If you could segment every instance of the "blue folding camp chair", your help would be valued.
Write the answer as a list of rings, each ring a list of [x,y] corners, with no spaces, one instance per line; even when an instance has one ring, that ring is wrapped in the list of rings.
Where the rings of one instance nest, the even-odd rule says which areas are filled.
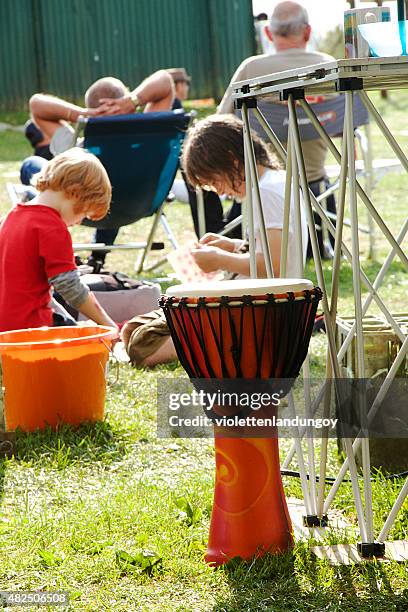
[[[96,222],[85,220],[82,224],[100,229],[118,230],[122,226],[131,224],[145,217],[153,216],[153,222],[147,240],[143,242],[122,245],[116,244],[109,248],[104,244],[73,245],[76,250],[92,249],[106,251],[123,248],[134,248],[143,250],[136,267],[138,273],[142,270],[147,256],[154,245],[153,239],[160,221],[170,242],[175,249],[179,247],[164,214],[163,209],[177,171],[181,147],[191,116],[183,112],[169,112],[151,113],[80,119],[76,135],[84,134],[83,147],[98,157],[106,169],[112,184],[112,200],[110,213],[103,219]],[[163,242],[158,244],[159,248],[164,248]]]

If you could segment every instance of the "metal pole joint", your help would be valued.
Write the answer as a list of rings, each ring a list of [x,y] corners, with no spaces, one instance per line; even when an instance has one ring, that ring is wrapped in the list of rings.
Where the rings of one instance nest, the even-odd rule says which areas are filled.
[[[352,77],[350,78],[341,78],[335,83],[336,87],[336,91],[340,92],[351,91],[358,91],[363,89],[363,79],[358,77]]]
[[[375,557],[377,558],[381,558],[385,556],[385,543],[375,541],[371,543],[363,542],[358,542],[357,547],[358,552],[362,558],[366,559],[370,559]]]
[[[292,88],[294,89],[290,89],[279,92],[279,95],[280,101],[288,101],[289,97],[289,96],[293,96],[294,101],[295,100],[303,100],[305,97],[304,89],[302,88]]]
[[[245,104],[247,108],[257,108],[257,99],[253,97],[249,98],[234,100],[234,108],[237,109],[242,109],[243,104]],[[244,86],[242,89],[243,90],[247,87],[249,90],[242,93],[250,93],[249,88],[248,86]]]
[[[312,528],[323,528],[328,526],[329,522],[327,514],[323,514],[322,516],[312,515],[305,515],[301,518],[303,518],[303,524],[305,527]]]

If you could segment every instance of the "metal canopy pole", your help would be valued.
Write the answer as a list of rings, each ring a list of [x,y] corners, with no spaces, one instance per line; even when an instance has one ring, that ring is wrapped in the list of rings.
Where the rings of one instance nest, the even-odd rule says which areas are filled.
[[[379,113],[373,104],[365,91],[361,90],[358,93],[363,103],[367,109],[374,119],[393,151],[400,161],[405,170],[408,172],[408,160],[401,148],[395,139]]]
[[[391,245],[391,246],[396,248],[396,252],[403,263],[408,269],[408,257],[396,242],[391,232],[375,208],[360,184],[356,180],[356,186],[357,192],[360,197],[385,237]],[[327,145],[330,151],[333,155],[337,163],[341,164],[341,157],[340,153],[324,129],[319,122],[316,116],[308,103],[304,100],[300,100],[300,103],[303,109],[312,122],[314,126],[323,140]]]
[[[385,522],[383,527],[378,537],[378,542],[384,542],[387,538],[391,528],[395,521],[397,515],[403,504],[405,500],[408,495],[408,478],[407,478],[392,508],[388,517]]]
[[[297,265],[302,277],[304,268],[303,253],[304,250],[302,228],[301,207],[299,177],[299,172],[295,149],[294,140],[289,129],[288,134],[288,157],[292,162],[292,176],[286,177],[290,185],[293,176],[294,221],[294,235],[298,243],[298,258]],[[309,476],[309,482],[306,481],[305,485],[309,492],[309,510],[305,505],[307,513],[305,519],[306,525],[309,526],[309,517],[316,517],[317,507],[317,499],[313,431],[313,427],[307,427],[307,451]],[[309,353],[307,354],[303,365],[303,381],[305,405],[305,415],[307,419],[311,416],[310,368]],[[301,437],[298,429],[296,441],[302,454]],[[285,193],[285,206],[286,204],[286,191]],[[290,199],[287,205],[290,206]],[[289,199],[291,194],[289,190]]]
[[[299,247],[297,263],[299,270],[303,270],[304,266],[303,259],[303,244],[302,235],[300,201],[300,195],[299,172],[294,142],[293,138],[291,136],[290,141],[291,153],[293,170],[292,174],[293,178],[294,221],[294,236],[297,238]]]
[[[297,170],[296,157],[293,150],[289,154],[289,169],[287,168],[286,186],[290,186],[288,193],[285,192],[284,226],[283,230],[286,237],[286,246],[285,250],[287,254],[287,240],[290,218],[291,180],[291,175],[293,175],[294,181],[294,196],[296,202],[296,186],[297,188],[297,197],[298,211],[300,216],[300,204],[299,181]],[[259,193],[258,177],[256,169],[256,162],[252,142],[250,138],[248,112],[245,103],[242,108],[243,121],[246,128],[244,132],[244,136],[251,174],[254,178],[255,203],[258,205],[258,211],[261,221],[261,240],[262,238],[262,222],[264,227],[265,240],[267,240],[266,232],[260,200],[260,193],[257,199],[256,187]],[[309,492],[307,476],[301,444],[300,436],[298,434],[294,440],[299,468],[302,490],[304,498],[306,512],[309,516],[312,511],[312,505]],[[296,415],[295,407],[292,393],[289,393],[288,400],[289,409],[292,416]],[[263,247],[264,252],[269,254],[269,246],[266,242],[266,248]],[[284,266],[286,269],[286,261],[284,261]],[[315,503],[316,496],[314,496],[314,507]],[[299,237],[301,241],[301,230]],[[284,245],[282,245],[282,250],[284,249]],[[265,261],[267,262],[266,256]]]
[[[242,104],[242,116],[244,124],[247,127],[244,131],[244,140],[246,140],[247,146],[246,148],[252,180],[253,194],[253,199],[257,211],[259,222],[261,245],[268,279],[274,277],[272,262],[266,230],[261,200],[255,154],[252,141],[250,134],[250,127],[247,104]]]
[[[202,238],[206,232],[205,209],[203,190],[199,187],[197,187],[196,190],[197,212],[198,214],[198,224],[199,238]]]
[[[255,247],[254,216],[253,212],[252,189],[252,183],[251,170],[248,157],[248,144],[247,139],[245,136],[247,129],[245,122],[243,128],[244,134],[243,142],[244,148],[245,179],[246,181],[246,195],[245,199],[246,201],[249,243],[250,265],[250,278],[257,278],[256,252]]]
[[[333,327],[335,326],[336,320],[338,297],[338,290],[341,256],[346,189],[347,173],[347,142],[345,126],[343,130],[342,153],[342,161],[340,170],[339,185],[339,198],[337,208],[337,216],[335,238],[332,279],[332,291],[330,305],[330,315]],[[327,467],[328,445],[328,427],[322,431],[321,441],[320,462],[318,496],[318,504],[317,511],[319,516],[323,516],[324,511],[325,480]],[[324,389],[324,401],[323,418],[329,417],[332,386],[326,382]],[[326,363],[327,380],[331,380],[333,373],[329,352],[327,350]]]
[[[301,143],[293,95],[289,94],[288,100],[289,112],[289,120],[291,128],[291,134],[294,140],[297,161],[299,170],[304,202],[307,215],[310,236],[314,261],[319,285],[323,293],[322,302],[325,318],[328,323],[327,328],[327,334],[333,367],[336,377],[340,377],[340,372],[334,338],[334,332],[329,319],[329,308],[325,283],[314,221],[310,193],[307,181],[305,166],[301,147]]]
[[[355,337],[356,355],[356,370],[357,378],[361,380],[365,378],[365,362],[362,305],[361,300],[360,267],[357,201],[355,161],[353,113],[353,91],[345,91],[345,120],[347,139],[347,151],[349,182],[350,213],[352,241],[352,263],[356,333]],[[362,453],[364,488],[364,495],[366,503],[366,538],[363,542],[371,544],[373,540],[373,518],[370,462],[369,441],[366,436],[362,441]],[[364,424],[367,414],[367,407],[366,396],[359,391],[358,396],[358,403],[361,419]]]
[[[311,407],[311,412],[313,416],[315,414],[322,400],[324,395],[325,385],[322,385],[319,390],[316,397],[313,401]],[[282,469],[287,469],[291,462],[295,453],[295,447],[293,443],[285,457],[284,461],[282,465]],[[302,426],[299,430],[299,435],[302,440],[307,430],[306,426]]]
[[[290,217],[290,207],[292,191],[292,175],[295,171],[292,167],[292,160],[295,161],[292,151],[290,134],[289,133],[288,146],[288,152],[286,160],[285,194],[284,211],[281,248],[280,273],[280,278],[285,278],[286,276],[288,251],[288,241]]]
[[[268,123],[262,112],[258,108],[254,108],[253,111],[254,115],[257,119],[264,130],[267,134],[282,161],[285,162],[287,154],[282,144],[279,140],[275,133]]]
[[[332,327],[327,297],[323,272],[313,215],[302,150],[293,94],[289,93],[288,97],[289,115],[289,120],[295,144],[296,154],[299,167],[302,190],[308,218],[309,229],[315,266],[319,284],[323,292],[322,304],[326,322],[326,331],[328,339],[331,361],[335,378],[340,379],[340,368],[337,359],[337,354],[335,346],[334,331]],[[358,483],[357,470],[350,440],[345,440],[346,453],[349,459],[349,467],[361,536],[363,541],[367,541],[367,533],[361,497]]]
[[[365,191],[371,200],[374,185],[373,162],[371,136],[371,126],[369,122],[364,127],[366,147],[363,146],[361,138],[360,143],[364,165]],[[376,229],[371,216],[367,210],[367,218],[369,233],[369,258],[374,260],[376,256]]]
[[[266,132],[281,158],[286,161],[286,176],[284,217],[281,254],[281,277],[286,275],[287,253],[287,248],[290,218],[290,208],[292,189],[292,177],[293,179],[293,192],[295,200],[295,234],[299,236],[300,244],[299,256],[300,254],[299,269],[303,269],[303,252],[300,210],[300,200],[299,177],[294,144],[291,144],[292,140],[290,134],[290,129],[288,132],[288,149],[287,153],[282,145],[258,108],[254,108],[253,111]],[[295,439],[294,444],[294,448],[297,455],[303,492],[305,500],[305,507],[308,515],[312,514],[316,515],[317,498],[316,491],[316,484],[314,460],[314,448],[312,440],[308,437],[308,458],[310,477],[310,495],[309,491],[300,439]],[[304,367],[304,378],[310,378],[310,370],[305,362]],[[292,396],[289,401],[293,412],[295,415],[295,408]],[[306,387],[305,393],[308,394]]]
[[[305,505],[306,515],[311,515],[311,502],[309,493],[307,475],[305,467],[303,452],[301,444],[301,440],[298,427],[295,425],[296,433],[295,431],[294,443],[296,451],[296,455],[298,462],[301,485]],[[292,391],[290,391],[288,395],[288,403],[289,415],[293,420],[296,416],[296,411]]]
[[[280,277],[286,277],[287,257],[287,248],[290,208],[291,192],[292,158],[288,143],[288,154],[287,152],[270,126],[262,113],[256,106],[252,109],[254,115],[262,126],[268,136],[278,155],[286,166],[285,200],[284,211],[284,218],[282,236],[280,270]]]

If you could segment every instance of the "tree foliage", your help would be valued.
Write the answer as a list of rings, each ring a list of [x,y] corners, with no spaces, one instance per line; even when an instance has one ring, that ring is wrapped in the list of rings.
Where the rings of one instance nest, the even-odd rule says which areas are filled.
[[[338,25],[336,28],[328,32],[325,36],[318,39],[318,50],[322,52],[327,53],[333,56],[338,59],[345,58],[344,47],[344,35],[342,26]]]

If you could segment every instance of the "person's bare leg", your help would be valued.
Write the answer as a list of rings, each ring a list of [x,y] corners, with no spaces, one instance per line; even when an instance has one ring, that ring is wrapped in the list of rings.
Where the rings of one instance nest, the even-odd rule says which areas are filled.
[[[142,367],[148,367],[150,368],[160,364],[167,363],[176,360],[177,356],[173,341],[170,336],[157,350],[150,355],[145,358],[141,364]]]
[[[33,117],[33,121],[41,131],[44,137],[42,141],[37,146],[44,146],[49,145],[53,136],[56,131],[62,124],[57,121],[51,121],[38,119]]]

